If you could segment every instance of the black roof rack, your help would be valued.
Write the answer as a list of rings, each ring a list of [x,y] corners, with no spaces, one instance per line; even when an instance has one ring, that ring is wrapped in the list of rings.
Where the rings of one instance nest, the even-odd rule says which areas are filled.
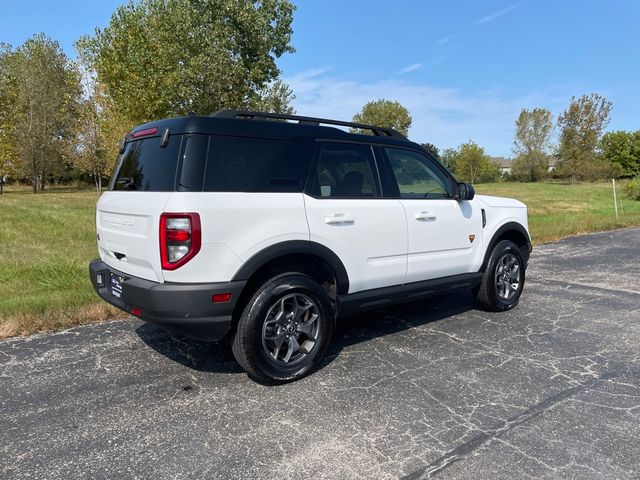
[[[322,124],[343,126],[358,129],[371,131],[375,136],[383,136],[406,139],[406,137],[394,129],[364,124],[342,121],[312,117],[264,112],[244,110],[221,110],[212,114],[211,117],[224,118],[243,118],[259,120],[273,119],[298,121],[298,124],[313,125],[318,126]]]

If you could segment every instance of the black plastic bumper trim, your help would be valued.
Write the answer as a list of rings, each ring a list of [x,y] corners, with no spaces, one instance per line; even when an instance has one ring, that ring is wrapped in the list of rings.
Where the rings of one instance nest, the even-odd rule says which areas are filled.
[[[142,312],[139,318],[158,325],[168,330],[200,340],[213,341],[223,338],[230,329],[233,311],[246,281],[235,281],[203,284],[161,283],[131,276],[110,267],[100,260],[93,260],[89,266],[91,282],[97,294],[104,300],[127,313],[131,313],[132,307],[139,307]],[[117,298],[109,292],[109,277],[111,273],[122,276],[125,280],[122,286],[122,298]],[[223,303],[213,303],[212,296],[219,293],[231,293],[231,300]],[[104,286],[97,286],[96,273],[104,273]]]

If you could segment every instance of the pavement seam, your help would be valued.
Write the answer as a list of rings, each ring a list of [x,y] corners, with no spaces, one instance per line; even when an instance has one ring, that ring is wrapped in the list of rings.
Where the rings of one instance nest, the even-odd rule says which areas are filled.
[[[441,472],[454,463],[463,460],[488,443],[499,438],[513,429],[533,420],[547,411],[564,402],[571,397],[602,381],[610,380],[618,376],[615,372],[610,371],[602,374],[598,377],[575,386],[568,388],[556,393],[533,405],[526,410],[508,419],[496,428],[481,431],[467,441],[450,450],[426,466],[404,477],[403,480],[417,480],[429,478]]]

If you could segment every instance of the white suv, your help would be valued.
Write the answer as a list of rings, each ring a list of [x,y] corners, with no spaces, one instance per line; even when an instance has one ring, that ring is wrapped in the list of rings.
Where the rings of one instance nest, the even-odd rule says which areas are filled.
[[[125,137],[109,189],[99,199],[96,216],[99,259],[90,264],[90,277],[99,296],[125,311],[173,331],[203,340],[232,339],[234,356],[251,377],[264,383],[297,380],[317,366],[330,340],[337,317],[407,301],[456,288],[471,288],[484,308],[498,312],[515,307],[522,292],[531,246],[525,205],[512,199],[475,195],[472,185],[460,183],[425,150],[392,129],[322,119],[244,111],[221,111],[213,115],[168,119],[139,126]]]

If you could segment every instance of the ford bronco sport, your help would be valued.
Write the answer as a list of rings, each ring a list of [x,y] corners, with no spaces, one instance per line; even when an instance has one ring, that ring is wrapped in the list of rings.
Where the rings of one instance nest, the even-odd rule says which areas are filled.
[[[459,182],[425,150],[392,129],[323,119],[245,111],[222,111],[209,116],[192,116],[157,121],[135,128],[124,139],[109,188],[98,200],[96,216],[99,259],[90,263],[90,277],[98,296],[124,311],[175,332],[203,340],[231,339],[234,356],[251,377],[262,382],[282,382],[301,378],[318,365],[329,343],[337,317],[416,299],[457,288],[471,289],[484,309],[500,312],[517,305],[524,286],[525,271],[531,248],[525,205],[513,199],[476,195],[471,185]]]

